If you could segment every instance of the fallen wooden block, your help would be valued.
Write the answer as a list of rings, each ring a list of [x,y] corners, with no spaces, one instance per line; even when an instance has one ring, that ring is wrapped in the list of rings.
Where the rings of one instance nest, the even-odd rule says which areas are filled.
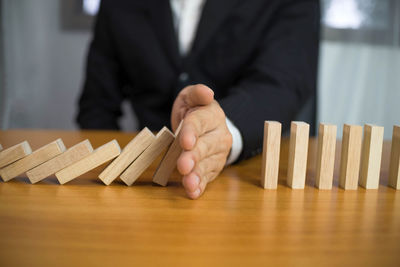
[[[358,187],[358,183],[360,163],[361,148],[362,138],[362,127],[357,125],[350,125],[344,124],[343,131],[341,157],[340,169],[339,186],[346,190],[356,190]]]
[[[120,178],[129,186],[133,184],[138,178],[150,165],[159,155],[163,150],[171,144],[174,139],[174,135],[165,127],[158,132],[156,139],[137,159],[121,174]]]
[[[73,146],[63,153],[36,167],[30,170],[26,173],[28,177],[32,184],[36,183],[51,175],[52,175],[70,165],[82,159],[88,155],[93,151],[92,145],[90,143],[88,139],[84,141],[79,143]]]
[[[293,121],[291,124],[290,138],[289,151],[288,172],[287,177],[287,185],[294,189],[304,189],[305,185],[306,174],[307,164],[308,144],[309,136],[309,124],[302,122]]]
[[[318,189],[322,189],[331,190],[332,188],[334,168],[335,157],[336,137],[337,129],[336,125],[321,124],[319,126],[318,145],[317,156],[316,175],[316,179],[315,184]]]
[[[0,152],[0,168],[2,168],[26,156],[32,153],[32,149],[27,141],[23,142],[6,149],[5,150]]]
[[[99,178],[105,183],[103,184],[109,185],[113,181],[134,161],[155,139],[154,135],[148,128],[144,128],[137,136],[128,143],[122,151],[120,155],[103,170],[99,176]]]
[[[389,186],[393,187],[395,189],[399,190],[400,188],[400,126],[394,126],[393,129],[392,141],[391,150],[390,164],[389,171]]]
[[[367,189],[378,189],[379,185],[380,170],[381,164],[382,149],[383,143],[384,127],[377,126],[366,124],[364,127],[364,138],[362,147],[361,166],[359,185]]]
[[[42,147],[35,151],[29,155],[7,166],[0,170],[0,173],[4,181],[8,181],[17,176],[28,171],[29,170],[51,159],[60,154],[66,150],[64,145],[61,139],[57,139],[57,140]]]
[[[176,166],[177,162],[178,159],[182,151],[182,149],[180,145],[178,135],[182,126],[183,121],[182,120],[175,132],[176,137],[170,146],[167,152],[164,156],[159,165],[153,177],[153,182],[162,186],[166,186],[171,175]]]
[[[262,155],[262,165],[261,184],[264,189],[276,189],[278,184],[279,164],[280,151],[281,135],[281,123],[274,121],[265,121],[264,124],[263,154]]]
[[[119,144],[116,140],[113,140],[101,146],[95,150],[90,154],[82,159],[67,167],[55,173],[56,176],[60,184],[64,184],[89,171],[113,159],[119,155],[121,151]]]

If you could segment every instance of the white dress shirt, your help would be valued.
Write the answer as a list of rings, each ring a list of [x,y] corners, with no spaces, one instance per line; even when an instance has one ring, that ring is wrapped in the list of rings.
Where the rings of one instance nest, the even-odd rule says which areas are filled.
[[[170,6],[171,6],[175,29],[177,33],[179,46],[180,55],[184,56],[190,51],[193,42],[195,38],[195,35],[204,5],[207,0],[170,0]],[[243,148],[243,142],[241,134],[237,127],[226,117],[226,122],[229,130],[233,138],[232,148],[226,164],[229,165],[237,160]]]

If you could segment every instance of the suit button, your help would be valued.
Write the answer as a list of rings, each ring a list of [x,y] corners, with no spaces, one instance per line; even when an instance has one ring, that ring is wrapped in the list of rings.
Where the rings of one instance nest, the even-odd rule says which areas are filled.
[[[181,82],[187,82],[189,78],[189,77],[188,73],[184,72],[182,72],[179,76],[180,83]]]

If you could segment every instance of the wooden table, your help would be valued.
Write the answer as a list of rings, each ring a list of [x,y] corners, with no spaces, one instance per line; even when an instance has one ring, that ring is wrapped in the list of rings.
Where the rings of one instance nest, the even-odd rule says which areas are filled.
[[[0,181],[0,266],[65,266],[84,265],[143,266],[147,265],[158,266],[172,265],[177,266],[267,266],[289,265],[344,266],[400,266],[400,192],[387,187],[387,178],[389,143],[385,143],[384,148],[380,189],[376,190],[345,191],[338,188],[338,163],[335,168],[334,190],[322,191],[313,187],[316,144],[314,138],[310,142],[306,190],[293,190],[285,186],[288,140],[284,139],[282,144],[279,185],[278,190],[263,190],[259,185],[261,166],[261,157],[257,157],[226,169],[217,180],[210,184],[202,197],[195,201],[186,198],[177,174],[173,174],[173,181],[165,188],[153,185],[150,180],[156,165],[152,165],[133,186],[129,187],[118,181],[106,187],[98,178],[99,168],[65,185],[59,185],[54,176],[32,186],[26,177],[20,177],[6,183]],[[0,132],[0,143],[7,147],[25,140],[29,141],[34,149],[61,137],[67,147],[87,138],[96,147],[115,138],[123,147],[135,134],[106,131],[38,131],[16,130]],[[338,146],[337,155],[341,152]]]

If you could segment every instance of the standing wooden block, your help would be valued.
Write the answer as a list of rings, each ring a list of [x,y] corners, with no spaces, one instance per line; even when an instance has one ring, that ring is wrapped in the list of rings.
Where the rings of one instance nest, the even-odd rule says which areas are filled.
[[[168,182],[168,180],[176,166],[177,162],[178,159],[182,151],[182,149],[180,145],[178,135],[182,126],[183,121],[182,120],[175,132],[176,137],[169,148],[167,152],[164,156],[157,169],[153,177],[153,182],[158,184],[162,186],[166,186]]]
[[[170,145],[174,139],[174,135],[165,127],[158,132],[156,139],[137,159],[121,174],[120,178],[129,186],[133,184],[138,178],[150,165],[164,149]]]
[[[393,129],[392,141],[391,150],[391,154],[389,172],[389,186],[390,186],[398,190],[400,189],[400,126],[394,126]]]
[[[0,143],[0,151],[4,150],[3,149],[2,145]]]
[[[305,185],[306,172],[307,166],[308,145],[309,137],[309,124],[302,122],[298,122],[294,121],[291,124],[288,165],[287,184],[288,186],[294,189],[304,189]]]
[[[0,152],[0,168],[2,168],[9,164],[10,164],[32,153],[32,149],[27,141],[18,144],[11,147]]]
[[[362,137],[362,127],[357,125],[350,125],[344,124],[343,131],[341,158],[340,169],[339,186],[346,190],[356,190],[358,186],[358,181],[360,164],[360,160]]]
[[[60,184],[64,184],[89,171],[113,159],[119,155],[121,151],[119,144],[116,140],[113,140],[101,146],[95,150],[90,154],[81,160],[55,173],[56,176],[60,183]]]
[[[93,151],[92,145],[90,143],[88,139],[84,141],[79,143],[70,148],[63,153],[40,165],[30,170],[26,173],[31,183],[36,183],[70,165],[82,159],[88,155]]]
[[[276,189],[278,184],[279,164],[280,151],[281,135],[281,123],[274,121],[265,121],[264,124],[263,154],[262,157],[262,165],[261,184],[264,189]]]
[[[383,143],[384,127],[377,126],[365,124],[364,129],[364,137],[362,149],[361,164],[361,168],[359,184],[363,187],[367,189],[378,189],[379,185],[380,170],[381,164],[382,149]]]
[[[317,156],[316,175],[316,187],[320,189],[324,189],[331,190],[332,188],[334,168],[335,156],[336,139],[337,129],[336,125],[329,125],[320,123],[319,127],[318,146]]]
[[[138,135],[127,144],[118,157],[107,166],[99,176],[100,180],[101,180],[107,185],[111,184],[140,154],[155,140],[155,136],[148,128],[144,128]]]
[[[2,169],[1,170],[1,175],[4,181],[8,181],[13,178],[51,159],[65,151],[65,147],[61,139],[57,139],[57,140],[42,147],[35,151],[29,155],[9,165]]]

